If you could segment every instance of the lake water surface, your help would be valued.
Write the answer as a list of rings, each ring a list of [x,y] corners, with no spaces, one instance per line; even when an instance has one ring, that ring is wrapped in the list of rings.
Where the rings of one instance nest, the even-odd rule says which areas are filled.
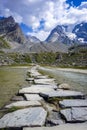
[[[87,94],[87,74],[85,73],[73,72],[69,71],[61,70],[57,68],[53,68],[41,67],[40,69],[44,72],[46,73],[44,74],[48,74],[54,77],[55,78],[57,83],[59,84],[63,83],[67,83],[70,84],[71,88],[75,90],[81,91]],[[85,71],[87,71],[86,69]]]

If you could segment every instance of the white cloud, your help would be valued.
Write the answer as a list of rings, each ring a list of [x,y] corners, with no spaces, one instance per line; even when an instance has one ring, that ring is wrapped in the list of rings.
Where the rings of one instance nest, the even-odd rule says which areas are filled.
[[[29,32],[28,31],[27,35],[36,36],[37,38],[42,40],[43,41],[46,39],[50,32],[47,32],[43,30],[40,31],[31,33]]]
[[[15,18],[16,22],[20,23],[22,22],[26,24],[27,26],[31,26],[33,30],[32,36],[33,35],[37,36],[41,39],[45,39],[49,33],[56,25],[61,24],[74,24],[79,23],[83,21],[87,21],[87,2],[82,2],[80,6],[78,7],[73,7],[75,6],[69,7],[69,4],[66,3],[66,0],[13,0],[15,1],[9,0],[0,0],[0,15],[5,16],[7,16],[6,17],[11,15]],[[43,19],[45,21],[44,25],[44,29],[39,31],[38,29],[40,26],[40,21]]]

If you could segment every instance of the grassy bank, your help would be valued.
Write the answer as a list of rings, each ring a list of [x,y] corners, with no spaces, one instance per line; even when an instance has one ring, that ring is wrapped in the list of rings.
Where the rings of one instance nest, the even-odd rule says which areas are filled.
[[[21,67],[23,68],[19,67],[21,68],[17,67],[19,68],[15,67],[17,68],[11,67],[1,67],[0,70],[0,109],[4,104],[8,103],[12,96],[16,94],[14,93],[17,93],[19,88],[22,86],[26,85],[27,83],[25,80],[27,68],[23,67],[25,68]]]

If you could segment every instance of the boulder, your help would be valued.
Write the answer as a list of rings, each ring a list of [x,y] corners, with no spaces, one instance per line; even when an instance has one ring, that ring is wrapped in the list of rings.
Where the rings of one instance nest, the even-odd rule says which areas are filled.
[[[41,103],[37,101],[19,101],[15,102],[5,106],[5,108],[20,107],[27,107],[34,106],[32,107],[37,106],[41,106]]]
[[[72,108],[61,110],[60,112],[65,118],[67,122],[82,122],[87,121],[87,107],[72,107]]]
[[[69,90],[71,88],[69,84],[64,83],[62,84],[61,84],[57,87],[60,89]]]
[[[42,126],[45,124],[45,120],[47,115],[47,112],[41,107],[35,107],[33,108],[28,108],[15,111],[16,112],[9,113],[3,116],[0,120],[0,128],[11,128],[9,127],[13,128],[11,127],[17,128],[15,127],[19,128],[17,127],[23,127],[27,126],[31,127]]]
[[[74,91],[66,90],[60,90],[56,91],[48,91],[40,93],[40,97],[41,96],[44,98],[49,98],[47,99],[51,98],[55,98],[53,97],[60,98],[75,98],[79,99],[80,98],[84,98],[85,95],[81,92]]]
[[[39,101],[44,99],[37,94],[24,94],[24,98],[25,97],[27,101]]]
[[[87,107],[87,99],[82,100],[84,99],[74,99],[76,100],[71,99],[69,100],[67,100],[59,101],[59,105],[63,108],[76,107]]]

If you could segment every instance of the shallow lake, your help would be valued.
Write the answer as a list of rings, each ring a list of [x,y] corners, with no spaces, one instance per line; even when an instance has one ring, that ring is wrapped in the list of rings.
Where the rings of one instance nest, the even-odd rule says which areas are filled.
[[[82,92],[87,94],[87,74],[85,73],[74,72],[62,70],[60,70],[57,68],[41,67],[40,70],[46,73],[43,74],[49,74],[49,75],[54,77],[55,78],[57,83],[59,84],[64,83],[68,83],[71,87],[71,89],[75,90],[82,91]]]

